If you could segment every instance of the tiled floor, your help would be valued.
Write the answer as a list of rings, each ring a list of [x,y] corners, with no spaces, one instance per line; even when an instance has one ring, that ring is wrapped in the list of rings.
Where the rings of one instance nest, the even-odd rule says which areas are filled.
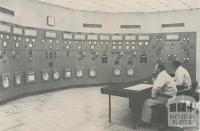
[[[86,88],[80,88],[68,89],[55,92],[46,93],[46,94],[32,96],[19,99],[0,106],[0,131],[133,131],[132,124],[131,110],[128,107],[128,99],[119,97],[112,97],[112,124],[108,123],[108,96],[100,93],[100,87],[90,87]],[[156,128],[141,128],[137,127],[136,131],[156,131]],[[198,128],[188,128],[190,129],[185,129],[185,131],[198,131]]]

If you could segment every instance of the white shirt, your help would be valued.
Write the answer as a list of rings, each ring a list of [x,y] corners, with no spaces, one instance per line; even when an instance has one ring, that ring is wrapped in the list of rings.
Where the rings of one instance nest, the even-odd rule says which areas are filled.
[[[154,82],[154,84],[152,90],[152,97],[156,97],[157,91],[158,91],[163,94],[166,94],[171,96],[175,96],[177,91],[176,85],[172,77],[164,70],[165,71],[160,72]]]
[[[189,89],[190,89],[192,84],[190,75],[189,74],[187,70],[181,66],[179,66],[175,72],[175,79],[174,79],[176,83],[176,85],[180,86],[184,86],[188,88]]]

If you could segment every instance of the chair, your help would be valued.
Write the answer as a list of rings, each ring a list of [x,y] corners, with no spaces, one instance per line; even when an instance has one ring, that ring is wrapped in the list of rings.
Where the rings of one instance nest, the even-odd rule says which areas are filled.
[[[159,124],[163,124],[163,121],[166,120],[166,115],[163,115],[167,113],[166,110],[166,109],[165,105],[161,104],[157,104],[159,105],[155,105],[151,107],[153,111],[152,117],[152,121],[154,124],[154,122]]]
[[[164,129],[168,127],[168,117],[166,105],[160,104],[156,105],[155,105],[151,107],[153,112],[152,116],[152,120],[153,124],[156,123],[159,125],[159,129],[157,129],[163,131]],[[165,94],[164,94],[158,94],[156,95],[169,98],[173,97]]]
[[[198,82],[196,80],[192,85],[192,87],[188,90],[181,90],[177,92],[177,96],[184,95],[193,97],[196,101],[199,101],[199,93],[196,92],[196,90],[198,86]]]

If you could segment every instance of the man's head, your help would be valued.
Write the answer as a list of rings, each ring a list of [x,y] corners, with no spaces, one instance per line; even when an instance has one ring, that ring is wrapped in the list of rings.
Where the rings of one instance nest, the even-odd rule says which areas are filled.
[[[177,61],[172,61],[172,65],[175,70],[181,65],[181,62],[176,60]]]
[[[164,70],[165,70],[165,65],[163,64],[156,64],[153,71],[153,74],[156,76],[161,72]]]

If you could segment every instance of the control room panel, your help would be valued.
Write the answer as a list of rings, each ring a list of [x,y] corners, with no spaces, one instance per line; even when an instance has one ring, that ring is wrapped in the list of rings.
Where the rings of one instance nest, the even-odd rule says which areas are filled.
[[[51,30],[28,27],[5,22],[0,22],[0,89],[0,101],[11,97],[10,94],[16,96],[23,93],[75,85],[103,84],[116,83],[126,83],[151,77],[153,66],[159,62],[164,62],[167,67],[167,71],[171,74],[173,74],[173,70],[171,70],[171,62],[174,60],[181,60],[182,64],[187,68],[193,80],[196,80],[196,32],[184,32],[162,33],[126,34],[108,34],[86,33]]]

